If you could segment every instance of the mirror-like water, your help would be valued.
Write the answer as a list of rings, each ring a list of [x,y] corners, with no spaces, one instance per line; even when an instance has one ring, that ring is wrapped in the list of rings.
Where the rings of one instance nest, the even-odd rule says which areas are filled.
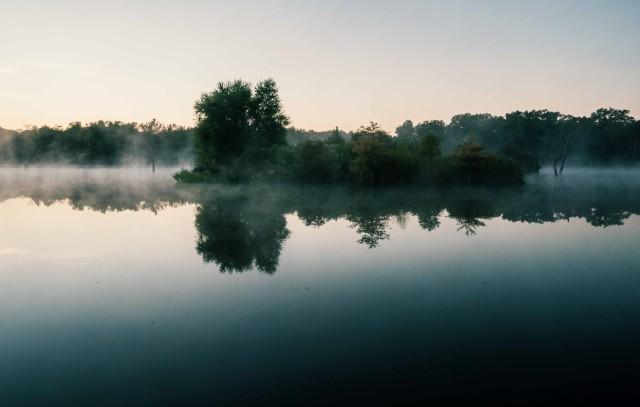
[[[280,405],[399,404],[420,401],[497,401],[517,398],[527,402],[628,399],[640,396],[635,386],[640,376],[640,175],[629,170],[570,171],[559,181],[546,173],[532,178],[522,188],[434,190],[348,190],[343,188],[227,187],[175,187],[168,169],[155,173],[131,169],[1,168],[0,179],[0,405],[157,405],[168,404],[237,405],[276,403]]]

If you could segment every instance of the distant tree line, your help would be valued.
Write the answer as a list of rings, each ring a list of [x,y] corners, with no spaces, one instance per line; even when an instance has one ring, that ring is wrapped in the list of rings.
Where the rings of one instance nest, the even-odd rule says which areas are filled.
[[[72,123],[65,127],[35,127],[15,132],[3,131],[0,135],[0,161],[6,163],[27,164],[57,164],[61,163],[75,165],[120,165],[136,162],[151,165],[173,165],[192,160],[192,129],[174,125],[161,125],[156,119],[144,124],[104,121],[82,124],[78,122]]]
[[[634,119],[628,110],[608,108],[602,108],[585,117],[578,117],[545,110],[515,111],[504,116],[496,116],[489,114],[462,114],[454,116],[448,124],[439,120],[426,121],[415,124],[408,119],[395,130],[396,142],[412,145],[416,148],[426,136],[434,136],[439,140],[443,154],[449,154],[467,139],[472,138],[489,152],[513,159],[528,171],[538,171],[542,165],[554,166],[559,173],[565,164],[591,166],[614,165],[640,165],[640,121]],[[291,129],[289,137],[293,144],[309,141],[326,141],[332,133]],[[346,140],[356,133],[339,132]]]
[[[519,184],[523,182],[523,167],[510,157],[489,151],[472,136],[463,138],[450,153],[443,155],[441,138],[436,130],[428,129],[424,134],[392,137],[374,123],[362,127],[355,132],[347,134],[336,129],[325,137],[292,129],[287,133],[288,118],[284,113],[275,81],[268,79],[253,86],[240,80],[219,84],[213,92],[204,94],[195,104],[197,119],[194,142],[195,164],[193,171],[183,170],[174,176],[180,182],[204,182],[212,180],[231,182],[245,182],[258,179],[263,180],[308,183],[346,183],[364,185],[446,184]],[[287,139],[297,139],[302,139],[290,144]]]
[[[348,133],[337,128],[330,131],[310,131],[289,127],[290,122],[283,110],[275,81],[268,79],[254,86],[241,80],[219,84],[213,92],[203,94],[195,105],[197,124],[195,128],[161,124],[154,120],[143,124],[101,121],[87,124],[73,123],[64,128],[47,126],[14,132],[0,129],[0,162],[21,164],[122,165],[133,162],[142,162],[152,166],[194,162],[194,170],[177,173],[175,178],[183,182],[205,182],[209,181],[242,182],[261,180],[319,184],[342,183],[362,185],[441,184],[522,184],[525,172],[535,172],[548,164],[559,176],[567,165],[640,165],[640,122],[631,116],[628,110],[608,108],[598,110],[587,117],[576,117],[546,110],[517,111],[501,116],[468,113],[454,116],[449,123],[433,119],[415,124],[408,120],[398,127],[392,137],[374,122]]]
[[[232,182],[245,182],[258,179],[318,184],[325,183],[346,183],[363,185],[438,184],[518,184],[523,182],[524,172],[538,172],[542,165],[552,165],[557,176],[562,173],[567,163],[587,165],[634,165],[640,162],[640,124],[626,110],[600,109],[588,117],[575,117],[545,110],[517,111],[501,116],[486,114],[464,114],[454,116],[449,124],[436,120],[415,124],[408,120],[396,129],[395,138],[373,123],[349,133],[339,130],[319,132],[288,128],[289,120],[284,113],[275,82],[270,79],[253,86],[240,80],[219,84],[213,92],[203,94],[195,107],[198,122],[194,134],[195,167],[192,171],[180,171],[175,178],[182,182],[204,182],[212,180]]]

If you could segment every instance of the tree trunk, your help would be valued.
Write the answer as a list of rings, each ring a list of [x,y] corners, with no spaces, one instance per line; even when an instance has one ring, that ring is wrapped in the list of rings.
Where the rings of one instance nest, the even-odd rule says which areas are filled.
[[[559,172],[561,175],[564,169],[567,157],[571,139],[572,138],[572,134],[570,134],[567,138],[564,149],[563,156]]]
[[[554,171],[554,174],[557,178],[558,174],[558,170],[557,167],[558,157],[556,154],[554,157],[553,167]]]

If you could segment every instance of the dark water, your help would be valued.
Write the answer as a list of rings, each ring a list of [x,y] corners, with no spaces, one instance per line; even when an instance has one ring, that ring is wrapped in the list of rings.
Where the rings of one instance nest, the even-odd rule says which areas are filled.
[[[426,403],[525,404],[584,402],[605,404],[640,401],[640,177],[633,171],[569,171],[560,181],[546,174],[530,178],[524,188],[485,190],[349,190],[337,188],[225,187],[175,188],[166,170],[153,176],[144,170],[3,169],[0,177],[0,405],[390,405]]]

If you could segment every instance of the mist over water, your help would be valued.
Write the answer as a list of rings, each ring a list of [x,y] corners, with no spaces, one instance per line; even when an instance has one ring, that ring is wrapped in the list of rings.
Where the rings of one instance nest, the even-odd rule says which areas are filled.
[[[532,405],[545,401],[629,400],[638,396],[640,284],[640,171],[624,169],[601,170],[569,168],[558,179],[548,170],[527,178],[525,186],[504,188],[380,189],[335,187],[239,186],[177,186],[170,176],[176,169],[115,168],[5,167],[0,173],[0,393],[1,405],[170,405],[287,405],[408,404],[419,401],[449,402],[506,401],[516,397]]]

